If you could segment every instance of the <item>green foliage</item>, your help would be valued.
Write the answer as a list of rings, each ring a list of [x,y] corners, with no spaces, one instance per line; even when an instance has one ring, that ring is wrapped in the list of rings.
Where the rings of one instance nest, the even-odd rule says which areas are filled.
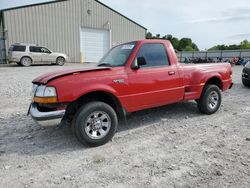
[[[147,39],[158,39],[169,40],[172,44],[175,49],[179,51],[199,51],[199,50],[196,44],[194,43],[193,42],[190,38],[183,38],[179,40],[178,38],[174,37],[173,36],[169,34],[162,37],[160,36],[162,35],[158,34],[155,36],[152,35],[152,33],[148,32],[146,36]]]
[[[149,39],[153,37],[152,33],[148,32],[147,31],[146,38],[147,39]]]
[[[207,50],[210,50],[208,51],[215,50],[231,50],[246,49],[250,49],[250,42],[247,40],[243,40],[239,45],[233,44],[235,45],[223,45],[225,44],[221,45],[217,45]]]
[[[174,37],[170,34],[161,37],[161,35],[160,34],[156,34],[155,37],[152,33],[148,32],[146,36],[146,39],[158,39],[169,40],[172,44],[175,49],[179,51],[199,51],[199,49],[197,45],[189,38],[185,38],[179,39],[175,37]],[[250,49],[250,41],[246,40],[244,40],[238,45],[235,44],[231,45],[217,45],[207,50],[210,50],[208,51],[215,50],[231,50],[246,49]]]
[[[250,41],[246,40],[243,40],[240,44],[241,48],[244,49],[250,49]]]

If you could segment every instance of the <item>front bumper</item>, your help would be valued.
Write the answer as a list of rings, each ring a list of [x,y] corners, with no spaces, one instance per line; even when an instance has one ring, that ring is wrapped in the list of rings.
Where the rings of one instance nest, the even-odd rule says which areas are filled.
[[[65,113],[65,110],[61,110],[48,112],[42,112],[38,110],[37,104],[33,103],[32,103],[29,110],[28,114],[30,114],[33,120],[38,124],[43,127],[47,127],[56,126],[60,124]]]
[[[233,87],[234,83],[233,84],[232,79],[227,79],[229,80],[224,80],[223,82],[223,86],[222,91],[226,91],[227,89],[231,89]]]
[[[70,62],[70,58],[69,57],[65,57],[65,62]]]

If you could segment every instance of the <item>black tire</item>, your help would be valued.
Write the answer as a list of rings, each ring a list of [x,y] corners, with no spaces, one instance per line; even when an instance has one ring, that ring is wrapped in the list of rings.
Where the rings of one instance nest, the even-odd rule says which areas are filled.
[[[32,59],[29,57],[22,57],[20,63],[21,65],[27,67],[31,65],[32,63]]]
[[[20,62],[16,62],[17,65],[22,66]]]
[[[61,57],[58,57],[56,60],[56,64],[60,66],[63,66],[65,63],[65,58]]]
[[[242,79],[242,84],[246,87],[250,87],[250,81],[248,81],[244,79]]]
[[[216,112],[217,112],[220,107],[222,99],[221,94],[221,92],[217,85],[212,85],[208,84],[207,86],[206,84],[201,95],[200,99],[196,100],[197,104],[198,104],[198,108],[200,112],[206,114],[210,115],[215,113]]]
[[[102,102],[91,102],[82,106],[77,112],[73,121],[73,129],[77,138],[83,145],[91,147],[97,147],[105,144],[112,139],[117,129],[118,124],[118,120],[117,115],[113,108],[107,104]],[[107,126],[103,126],[106,122]],[[103,132],[103,135],[100,133]],[[90,123],[92,120],[92,124]],[[103,120],[100,119],[103,118]],[[97,129],[99,130],[94,130]]]

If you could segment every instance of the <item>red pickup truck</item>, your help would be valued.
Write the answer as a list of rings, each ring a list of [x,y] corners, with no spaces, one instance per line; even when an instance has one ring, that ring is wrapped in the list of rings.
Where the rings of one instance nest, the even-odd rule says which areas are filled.
[[[29,112],[34,120],[42,126],[47,126],[58,125],[63,120],[70,122],[79,141],[88,146],[99,146],[104,144],[110,140],[114,135],[117,129],[119,119],[126,117],[126,113],[128,113],[178,102],[192,100],[196,100],[198,108],[201,112],[209,115],[215,113],[219,108],[221,104],[221,91],[224,91],[232,87],[232,70],[230,64],[225,63],[207,64],[180,64],[173,48],[170,42],[165,40],[142,40],[119,45],[113,48],[103,58],[96,67],[60,71],[46,74],[39,77],[33,80],[33,89],[34,97],[30,107]]]

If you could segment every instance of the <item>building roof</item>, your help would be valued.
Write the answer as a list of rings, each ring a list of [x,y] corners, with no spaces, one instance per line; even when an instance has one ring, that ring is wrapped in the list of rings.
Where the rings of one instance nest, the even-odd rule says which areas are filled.
[[[18,9],[31,7],[36,6],[49,4],[62,2],[63,1],[68,1],[66,0],[55,0],[57,1],[53,0],[55,1],[51,1],[39,3],[27,5],[19,6],[10,8],[2,9],[0,11],[4,11],[2,12],[7,11],[14,10]]]
[[[65,1],[69,1],[67,0],[55,0],[57,1],[53,0],[55,1],[50,1],[46,2],[33,4],[21,6],[9,8],[0,10],[0,12],[8,11],[13,10],[24,8],[26,8],[36,6],[44,5],[53,3],[57,3]],[[148,29],[143,26],[132,20],[119,12],[106,5],[98,0],[95,0],[95,1],[109,9],[114,12],[118,14],[128,20],[132,22],[142,28],[146,30]]]
[[[129,18],[125,16],[119,12],[115,10],[103,3],[98,0],[95,0],[95,1],[109,9],[113,11],[121,16],[134,23],[140,27],[141,27],[146,30],[148,29],[143,26],[134,21]]]

